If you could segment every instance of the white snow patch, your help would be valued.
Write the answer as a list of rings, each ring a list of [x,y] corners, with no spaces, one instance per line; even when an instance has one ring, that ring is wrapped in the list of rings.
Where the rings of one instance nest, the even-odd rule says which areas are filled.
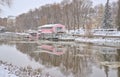
[[[2,65],[0,67],[0,77],[19,77],[13,74],[9,74],[10,71],[6,70],[6,66]]]

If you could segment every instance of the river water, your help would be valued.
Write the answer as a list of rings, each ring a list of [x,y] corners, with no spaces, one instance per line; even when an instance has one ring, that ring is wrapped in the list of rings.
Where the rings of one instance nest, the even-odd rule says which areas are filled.
[[[46,42],[42,41],[37,42],[31,41],[32,42],[24,41],[8,41],[10,42],[5,41],[1,41],[0,44],[0,61],[3,61],[9,63],[18,67],[25,67],[30,66],[34,69],[39,68],[41,69],[41,72],[39,73],[43,74],[50,73],[48,74],[52,77],[120,77],[120,50],[118,45],[118,47],[104,46],[100,46],[89,44],[80,43],[68,42]]]

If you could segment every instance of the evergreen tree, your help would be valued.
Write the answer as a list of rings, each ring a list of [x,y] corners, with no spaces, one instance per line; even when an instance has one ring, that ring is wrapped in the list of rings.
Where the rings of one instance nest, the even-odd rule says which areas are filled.
[[[112,17],[111,6],[109,4],[109,0],[107,0],[107,2],[105,6],[104,16],[103,19],[101,28],[106,29],[114,28],[113,27],[112,21]]]
[[[120,32],[120,0],[119,0],[118,5],[119,6],[117,18],[117,23],[118,29]]]

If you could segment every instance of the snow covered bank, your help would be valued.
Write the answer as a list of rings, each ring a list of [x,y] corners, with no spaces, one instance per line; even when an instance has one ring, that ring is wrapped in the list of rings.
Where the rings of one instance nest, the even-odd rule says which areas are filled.
[[[0,77],[40,77],[41,75],[41,69],[33,69],[29,66],[25,68],[21,67],[18,67],[11,64],[5,63],[7,62],[0,61]]]
[[[86,30],[84,29],[79,29],[77,30],[71,30],[67,33],[69,34],[77,36],[75,39],[76,42],[81,42],[90,43],[103,45],[103,44],[107,45],[116,46],[120,46],[120,31],[117,31],[117,29],[91,29],[90,33],[91,31],[90,35],[91,34],[90,36],[92,36],[92,38],[88,38],[86,35]]]
[[[27,67],[22,68],[24,67],[18,67],[11,64],[9,64],[6,62],[0,61],[0,77],[65,77],[63,73],[62,75],[62,71],[61,73],[60,68],[56,67],[46,68],[46,67],[42,69],[41,68],[35,69],[31,69],[33,68],[29,66]]]
[[[10,73],[10,70],[8,66],[6,66],[6,64],[1,61],[0,64],[0,77],[19,77],[14,74]],[[4,66],[4,64],[5,64],[5,65]]]
[[[102,45],[105,44],[103,45],[116,46],[120,46],[120,38],[103,38],[105,39],[101,38],[85,38],[79,37],[81,38],[76,38],[75,41],[77,42],[81,42],[90,43]]]
[[[0,67],[0,77],[19,77],[13,74],[9,74],[10,71],[9,71],[4,68],[7,68],[3,65],[1,66]]]
[[[93,29],[89,32],[92,32],[90,34],[94,35],[98,35],[109,36],[120,36],[120,31],[117,31],[117,29]],[[79,30],[71,30],[68,32],[66,33],[70,34],[74,34],[85,35],[86,34],[86,30],[82,29],[77,29]]]

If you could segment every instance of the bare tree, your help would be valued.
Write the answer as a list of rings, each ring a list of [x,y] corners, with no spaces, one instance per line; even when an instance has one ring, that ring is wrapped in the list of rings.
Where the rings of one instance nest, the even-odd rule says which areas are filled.
[[[94,27],[99,28],[102,26],[100,25],[103,18],[104,11],[104,7],[103,4],[98,4],[100,5],[96,5],[94,8],[95,12],[94,19],[95,17],[95,23],[93,24],[97,25]]]
[[[118,2],[112,2],[111,7],[112,13],[113,23],[113,27],[116,28],[117,28],[116,19],[118,12]]]
[[[6,5],[10,7],[12,3],[12,0],[0,0],[0,5],[2,6],[6,6]],[[2,11],[2,8],[0,6],[0,11]]]
[[[25,26],[27,27],[22,29],[29,29],[30,25],[33,28],[37,28],[35,27],[46,24],[55,24],[59,23],[65,25],[67,26],[65,27],[69,30],[72,29],[76,30],[74,29],[78,29],[87,23],[83,22],[86,21],[88,19],[89,19],[91,12],[92,4],[90,0],[65,0],[59,4],[48,4],[44,6],[42,6],[39,8],[31,12],[32,11],[30,11],[24,15],[21,15],[17,17],[17,23],[21,23],[21,26],[25,27]],[[39,25],[38,23],[39,21]],[[18,24],[17,25],[18,27]]]
[[[119,5],[118,9],[119,7],[118,11],[117,20],[118,29],[120,32],[120,0],[118,2],[118,7]]]

